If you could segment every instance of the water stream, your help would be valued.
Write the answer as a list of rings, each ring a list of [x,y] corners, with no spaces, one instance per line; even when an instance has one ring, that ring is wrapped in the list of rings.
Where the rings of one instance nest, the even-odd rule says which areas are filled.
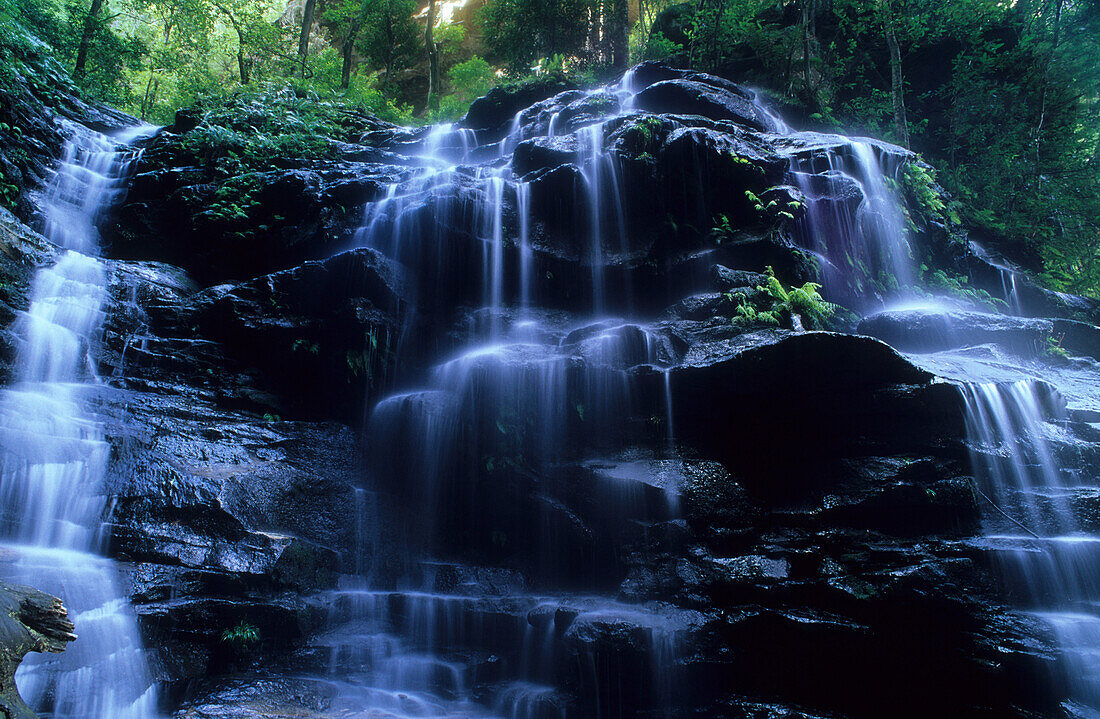
[[[21,665],[16,682],[30,707],[56,719],[146,719],[156,716],[157,696],[135,621],[112,562],[100,556],[101,542],[99,527],[105,512],[104,480],[109,449],[99,423],[87,406],[86,390],[97,381],[92,355],[102,323],[107,290],[107,266],[95,256],[99,248],[96,222],[101,213],[119,199],[138,153],[125,145],[145,130],[140,128],[114,140],[74,125],[60,169],[48,188],[44,204],[46,235],[61,251],[55,264],[39,271],[33,280],[29,309],[19,318],[15,332],[20,339],[14,384],[0,395],[0,498],[3,504],[0,574],[6,580],[27,584],[64,598],[79,639],[61,656],[32,655]]]

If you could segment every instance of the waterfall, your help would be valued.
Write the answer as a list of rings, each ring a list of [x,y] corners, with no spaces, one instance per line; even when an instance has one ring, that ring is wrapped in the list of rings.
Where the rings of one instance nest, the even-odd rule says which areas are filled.
[[[329,608],[328,629],[313,641],[338,692],[333,708],[404,715],[564,719],[580,704],[605,716],[628,715],[627,708],[672,717],[683,626],[674,611],[620,603],[612,597],[513,583],[505,570],[450,564],[431,555],[435,543],[461,541],[448,535],[453,525],[497,522],[478,500],[478,493],[531,481],[532,474],[567,463],[587,461],[625,432],[635,398],[631,369],[645,364],[666,371],[665,391],[668,395],[669,349],[644,323],[604,316],[609,290],[603,276],[608,256],[626,246],[626,223],[617,158],[606,148],[607,123],[623,114],[545,113],[538,106],[517,112],[498,134],[481,135],[454,125],[438,125],[416,134],[409,170],[395,176],[381,198],[367,206],[355,243],[372,247],[405,267],[420,299],[416,312],[455,315],[441,298],[460,281],[463,300],[477,305],[422,374],[372,408],[366,430],[370,482],[411,508],[402,518],[405,541],[398,550],[403,576],[385,579],[367,563],[316,600]],[[513,171],[513,153],[521,143],[557,136],[576,149],[576,241],[580,260],[593,279],[593,290],[578,290],[582,314],[564,320],[534,305],[539,261],[531,185]],[[557,501],[535,488],[518,490],[534,503],[514,510],[510,525],[493,527],[486,552],[523,536],[533,543],[539,578],[607,574],[603,557],[558,556],[570,519]],[[602,520],[623,523],[666,520],[677,512],[675,478],[656,490],[634,471],[613,471],[594,458],[592,487]],[[638,654],[621,667],[596,644],[578,650],[564,635],[574,623],[585,627],[580,636],[598,635],[598,627],[624,621],[636,628]],[[602,107],[629,107],[634,91],[629,75],[618,87],[570,94],[571,103],[603,102]],[[621,672],[640,672],[651,689],[645,697],[620,695]],[[673,451],[671,396],[666,396],[661,460]],[[581,662],[582,687],[561,689],[562,670]],[[489,573],[505,587],[485,597],[479,579],[460,579]]]
[[[831,299],[854,309],[868,310],[903,295],[906,288],[912,287],[917,279],[903,211],[889,183],[894,182],[905,157],[893,154],[868,141],[835,136],[836,146],[814,151],[792,159],[790,177],[806,198],[807,210],[796,231],[802,245],[816,254],[821,261],[824,287]]]
[[[973,384],[962,387],[973,466],[979,486],[996,507],[987,520],[987,537],[1010,591],[1018,595],[1024,608],[1044,618],[1053,629],[1062,650],[1066,678],[1072,698],[1088,708],[1088,716],[1100,716],[1100,585],[1100,538],[1084,533],[1073,513],[1070,498],[1074,477],[1065,477],[1057,459],[1058,421],[1065,419],[1065,403],[1056,391],[1037,381],[1021,381],[1009,384]]]
[[[54,266],[41,269],[33,280],[29,309],[18,319],[15,332],[20,339],[14,385],[0,396],[0,494],[3,504],[0,574],[6,580],[32,585],[64,599],[79,639],[61,656],[29,656],[17,672],[17,685],[30,706],[57,719],[145,719],[156,715],[157,693],[145,658],[135,618],[119,584],[116,566],[98,553],[102,548],[98,529],[105,512],[104,482],[109,450],[101,425],[87,407],[88,391],[96,382],[93,353],[103,320],[103,308],[107,295],[107,267],[96,255],[98,248],[97,220],[121,195],[139,153],[124,144],[146,131],[145,127],[126,132],[120,143],[75,125],[59,170],[47,189],[44,205],[46,235],[62,252]]]

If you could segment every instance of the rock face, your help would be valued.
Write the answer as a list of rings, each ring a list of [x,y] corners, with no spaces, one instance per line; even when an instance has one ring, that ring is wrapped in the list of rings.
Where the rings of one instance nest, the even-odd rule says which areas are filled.
[[[60,599],[26,586],[0,584],[0,712],[10,719],[34,719],[35,715],[21,698],[15,683],[15,672],[26,654],[32,652],[62,653],[69,642],[76,640],[74,628]]]
[[[996,343],[1025,354],[1035,354],[1045,348],[1047,339],[1052,337],[1054,325],[1050,320],[1034,319],[956,311],[944,312],[910,310],[884,312],[862,319],[857,327],[860,333],[875,337],[901,350],[927,352],[986,343]],[[1071,341],[1084,335],[1069,330]]]
[[[343,711],[409,715],[817,717],[1058,717],[1064,696],[1051,634],[1040,621],[1008,610],[990,556],[973,541],[989,508],[974,490],[961,394],[894,350],[959,347],[950,330],[1036,357],[1053,335],[1072,353],[1095,355],[1095,326],[971,313],[885,312],[856,322],[833,314],[830,331],[803,331],[810,313],[832,311],[794,291],[829,270],[800,235],[816,201],[853,214],[867,201],[866,180],[821,170],[796,183],[790,168],[857,152],[839,136],[785,135],[751,93],[725,80],[646,63],[619,86],[588,92],[557,82],[491,92],[452,128],[406,129],[363,120],[363,138],[324,158],[287,156],[260,172],[215,173],[180,149],[205,119],[191,110],[149,144],[127,200],[104,229],[111,242],[111,282],[93,403],[110,444],[108,551],[120,564],[176,717],[324,717]],[[22,308],[26,268],[47,261],[52,250],[15,219],[1,215],[3,313]],[[918,226],[913,247],[959,262],[945,229]],[[871,158],[908,158],[902,149],[867,142]]]

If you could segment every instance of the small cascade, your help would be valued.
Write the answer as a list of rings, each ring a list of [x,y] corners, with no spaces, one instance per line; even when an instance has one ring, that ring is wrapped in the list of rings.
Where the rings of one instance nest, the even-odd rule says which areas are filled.
[[[85,128],[73,127],[61,166],[48,189],[44,204],[46,236],[64,251],[54,265],[40,271],[34,280],[28,311],[17,321],[16,334],[20,337],[15,384],[0,397],[0,492],[3,502],[0,574],[6,580],[28,584],[61,597],[68,607],[79,638],[69,650],[58,656],[31,655],[21,666],[16,678],[22,694],[32,707],[57,719],[144,719],[156,716],[157,693],[145,658],[136,623],[111,562],[96,553],[102,548],[98,530],[105,513],[104,480],[109,450],[99,423],[86,407],[86,389],[97,381],[92,353],[102,322],[107,290],[107,268],[95,255],[98,248],[97,221],[101,213],[119,199],[139,153]],[[138,128],[119,140],[134,139],[148,129]]]
[[[582,471],[592,478],[587,490],[600,521],[634,528],[667,521],[678,513],[679,475],[658,486],[649,482],[644,461],[604,459],[603,454],[664,426],[660,461],[674,453],[669,368],[676,358],[670,339],[648,322],[606,317],[609,299],[603,271],[611,256],[627,247],[619,162],[607,149],[608,124],[625,113],[636,90],[629,75],[615,87],[567,94],[569,105],[551,112],[537,105],[519,112],[495,135],[444,124],[410,136],[411,163],[367,210],[355,243],[378,250],[407,269],[421,299],[417,312],[455,315],[454,306],[426,306],[456,294],[476,308],[463,307],[449,346],[436,353],[415,383],[375,404],[365,429],[370,480],[381,492],[417,510],[401,517],[400,578],[376,578],[368,560],[336,590],[317,599],[329,607],[329,629],[314,640],[338,692],[336,704],[350,712],[385,712],[398,716],[490,716],[514,719],[561,719],[576,716],[674,715],[679,639],[685,627],[670,608],[629,605],[591,594],[535,594],[521,581],[487,594],[477,579],[468,586],[440,581],[439,574],[506,571],[472,567],[426,570],[436,544],[466,541],[489,554],[513,542],[526,542],[542,590],[559,582],[575,588],[607,575],[614,547],[597,557],[564,554],[562,534],[571,531],[559,501],[535,488],[517,489],[516,501],[533,498],[503,522],[477,498],[490,487],[527,487],[538,476]],[[521,143],[555,137],[574,151],[578,174],[574,218],[576,251],[593,284],[578,290],[580,311],[555,313],[536,306],[539,262],[531,185],[513,170],[513,153]],[[635,372],[665,372],[664,408],[647,428],[629,425],[636,408]],[[604,648],[595,637],[626,623],[638,642],[630,651]],[[455,535],[472,522],[493,527],[488,547]],[[621,694],[622,677],[649,688],[642,697]],[[580,684],[562,689],[567,674]]]
[[[802,191],[808,205],[805,216],[798,224],[797,234],[802,245],[816,254],[821,260],[825,290],[834,301],[859,310],[881,308],[886,301],[902,298],[917,279],[914,259],[908,242],[905,218],[898,200],[889,183],[895,182],[904,158],[868,141],[836,136],[836,144],[792,159],[790,175],[792,182]]]
[[[1083,705],[1077,709],[1088,716],[1100,716],[1100,536],[1086,535],[1074,515],[1070,500],[1076,478],[1059,469],[1056,447],[1062,431],[1057,423],[1065,418],[1065,403],[1057,392],[1043,383],[1022,381],[1009,384],[973,384],[962,387],[967,409],[967,427],[974,469],[980,488],[996,509],[987,513],[987,541],[999,564],[1009,591],[1018,597],[1023,608],[1044,618],[1053,629],[1063,651],[1065,674],[1073,699]]]

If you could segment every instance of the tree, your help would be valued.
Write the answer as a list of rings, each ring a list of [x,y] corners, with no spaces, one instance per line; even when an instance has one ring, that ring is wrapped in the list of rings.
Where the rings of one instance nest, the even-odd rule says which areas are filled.
[[[427,104],[429,110],[438,110],[439,106],[440,80],[439,49],[434,38],[436,19],[436,0],[429,0],[425,33],[425,44],[429,68],[429,82]]]
[[[895,128],[899,142],[906,148],[910,148],[910,141],[905,107],[904,90],[904,82],[900,46],[897,39],[895,27],[897,21],[891,0],[879,0],[879,9],[889,56],[889,62],[891,74],[891,90],[893,113]],[[807,84],[809,87],[809,67],[807,59]],[[807,45],[807,54],[809,50]]]
[[[85,78],[88,55],[94,36],[100,23],[100,15],[106,0],[91,0],[91,5],[84,19],[81,37],[74,67],[73,76],[79,84]]]
[[[411,60],[419,51],[419,32],[413,16],[415,12],[415,0],[367,0],[369,8],[360,29],[357,47],[374,66],[390,75],[398,64]]]
[[[305,5],[303,11],[301,30],[299,35],[298,48],[298,56],[301,76],[305,77],[307,70],[307,61],[310,35],[312,31],[316,6],[316,0],[305,0]]]
[[[493,54],[490,58],[502,62],[515,74],[526,74],[537,60],[558,55],[569,57],[582,57],[588,54],[588,41],[595,4],[592,0],[495,0],[484,7],[481,16],[486,43]]]

